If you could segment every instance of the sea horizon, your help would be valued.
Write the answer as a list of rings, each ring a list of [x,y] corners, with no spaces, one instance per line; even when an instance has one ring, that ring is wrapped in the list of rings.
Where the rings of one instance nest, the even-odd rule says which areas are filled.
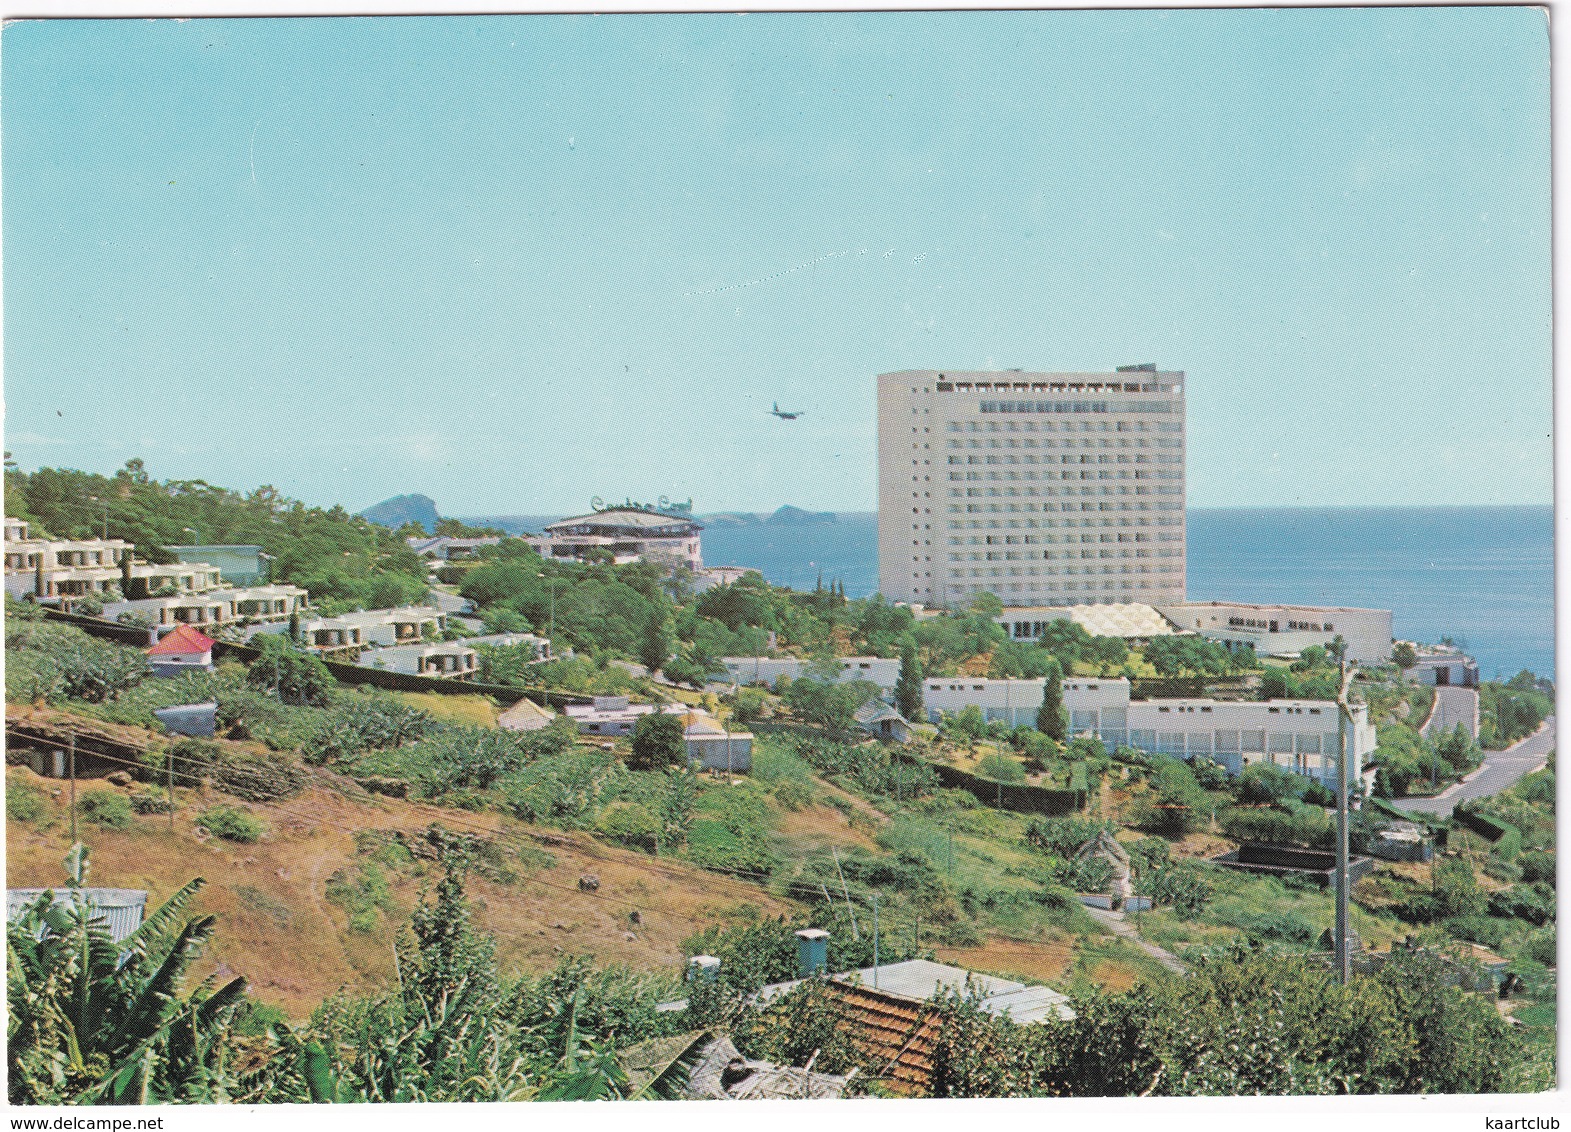
[[[1395,637],[1433,644],[1449,637],[1475,657],[1485,678],[1509,677],[1524,668],[1552,679],[1555,673],[1553,506],[1549,504],[1336,505],[1188,507],[1186,596],[1191,601],[1223,600],[1392,610]],[[842,511],[833,522],[717,524],[703,531],[705,565],[753,567],[773,584],[804,590],[838,581],[850,597],[866,597],[878,591],[877,511]],[[490,520],[555,520],[559,515],[490,516]]]

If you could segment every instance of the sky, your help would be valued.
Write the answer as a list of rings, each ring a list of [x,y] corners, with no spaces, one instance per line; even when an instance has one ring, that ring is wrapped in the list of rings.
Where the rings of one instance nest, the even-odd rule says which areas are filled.
[[[156,478],[197,478],[358,509],[397,493],[424,492],[448,515],[580,512],[592,497],[694,499],[698,511],[875,508],[875,374],[906,368],[1102,371],[1144,361],[1187,373],[1190,506],[1549,503],[1551,496],[1549,39],[1541,8],[1446,8],[668,15],[17,22],[2,33],[5,445],[19,464],[109,472],[138,456]],[[768,415],[773,403],[805,414],[789,423]]]

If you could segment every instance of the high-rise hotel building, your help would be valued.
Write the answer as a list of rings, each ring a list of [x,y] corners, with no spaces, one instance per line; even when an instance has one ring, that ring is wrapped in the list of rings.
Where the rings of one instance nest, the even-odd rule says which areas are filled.
[[[889,599],[950,607],[988,590],[1010,607],[1054,607],[1094,603],[1167,603],[1185,600],[1185,434],[1184,375],[1144,364],[1102,374],[918,370],[882,374],[878,380],[880,590]]]

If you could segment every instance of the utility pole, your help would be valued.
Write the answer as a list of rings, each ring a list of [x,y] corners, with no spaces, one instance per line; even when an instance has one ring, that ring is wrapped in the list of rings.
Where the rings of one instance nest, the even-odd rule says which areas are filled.
[[[173,746],[171,745],[167,752],[166,783],[167,798],[169,807],[169,824],[170,832],[174,833],[174,807],[173,780]]]
[[[70,810],[71,838],[73,845],[78,841],[75,766],[76,740],[74,730],[69,734],[68,759],[68,771],[70,782]]]
[[[1336,885],[1334,960],[1338,983],[1345,984],[1350,980],[1349,893],[1348,732],[1351,713],[1348,699],[1351,681],[1357,665],[1349,665],[1344,658],[1339,663],[1341,679],[1337,700],[1338,715]]]
[[[878,893],[876,888],[872,895],[873,919],[873,988],[878,990],[879,952],[879,916]]]

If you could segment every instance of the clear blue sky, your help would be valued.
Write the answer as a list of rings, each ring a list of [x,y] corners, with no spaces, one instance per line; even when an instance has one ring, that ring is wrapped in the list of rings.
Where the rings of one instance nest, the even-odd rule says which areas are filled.
[[[6,445],[22,465],[110,470],[139,455],[153,474],[249,487],[264,481],[307,501],[360,507],[406,490],[431,495],[445,514],[577,511],[593,496],[695,497],[698,508],[874,507],[874,374],[903,367],[1101,369],[1148,360],[1188,372],[1191,505],[1548,503],[1551,489],[1549,89],[1546,15],[1531,8],[1340,9],[23,22],[3,31]],[[786,424],[766,415],[774,400],[807,415]]]

